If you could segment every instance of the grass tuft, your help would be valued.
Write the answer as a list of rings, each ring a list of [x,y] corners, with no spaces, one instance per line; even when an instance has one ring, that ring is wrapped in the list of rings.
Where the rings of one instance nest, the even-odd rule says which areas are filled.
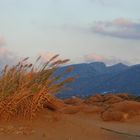
[[[73,81],[75,77],[71,77],[64,79],[63,76],[69,73],[73,69],[69,68],[65,70],[65,71],[60,74],[55,76],[55,74],[54,74],[58,68],[69,61],[68,59],[62,60],[58,59],[59,55],[54,55],[51,59],[44,63],[43,64],[40,57],[37,58],[34,64],[28,63],[28,57],[19,62],[18,64],[10,68],[7,64],[2,71],[0,77],[0,120],[7,121],[11,120],[15,118],[27,119],[31,120],[36,117],[37,113],[43,109],[43,105],[48,101],[49,101],[49,96],[51,96],[59,91],[64,88],[65,84]]]

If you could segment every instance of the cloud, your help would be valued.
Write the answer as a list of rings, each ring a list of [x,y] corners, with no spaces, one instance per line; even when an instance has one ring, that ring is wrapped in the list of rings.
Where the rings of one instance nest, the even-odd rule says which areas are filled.
[[[6,45],[6,41],[4,37],[2,36],[0,36],[0,70],[3,69],[4,66],[6,65],[10,65],[15,64],[15,63],[17,59],[16,55],[9,50],[7,49],[5,45]]]
[[[114,65],[112,64],[122,63],[130,65],[130,62],[117,58],[113,56],[107,57],[93,53],[89,54],[88,54],[84,56],[84,61],[89,63],[90,62],[103,62],[108,65]]]
[[[15,63],[17,59],[16,55],[4,47],[0,47],[0,70],[6,65],[11,65]]]
[[[84,56],[85,61],[89,62],[92,61],[103,61],[104,59],[104,57],[100,55],[98,55],[94,53],[90,54],[88,54]]]
[[[136,22],[123,18],[119,18],[111,21],[98,21],[93,23],[95,24],[91,27],[91,31],[94,33],[100,34],[101,35],[114,37],[126,39],[134,39],[139,40],[140,38],[140,22]]]
[[[5,45],[6,43],[5,38],[1,36],[0,37],[0,47]]]
[[[56,55],[56,53],[49,52],[45,52],[43,53],[39,53],[39,56],[41,56],[41,60],[44,62],[46,62],[52,58],[52,57]]]

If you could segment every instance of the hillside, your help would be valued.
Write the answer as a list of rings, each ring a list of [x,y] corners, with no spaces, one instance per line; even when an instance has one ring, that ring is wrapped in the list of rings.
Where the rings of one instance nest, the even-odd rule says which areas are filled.
[[[106,66],[104,63],[100,62],[92,62],[94,63],[89,63],[70,65],[72,68],[73,66],[73,72],[72,72],[67,76],[76,76],[76,77],[75,81],[67,85],[67,86],[69,90],[65,90],[61,92],[58,96],[68,97],[71,96],[75,95],[86,96],[97,93],[120,93],[120,92],[133,94],[135,95],[139,95],[140,91],[140,65],[136,65],[128,66],[121,63],[110,66]],[[64,69],[68,67],[68,66],[66,66],[61,68],[56,72],[58,73],[63,71]]]

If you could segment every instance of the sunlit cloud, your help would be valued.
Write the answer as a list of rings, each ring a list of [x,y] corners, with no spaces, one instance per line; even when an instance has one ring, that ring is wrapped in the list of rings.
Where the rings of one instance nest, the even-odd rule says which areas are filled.
[[[88,54],[84,56],[84,61],[89,63],[92,62],[103,62],[108,65],[114,65],[112,64],[122,63],[130,65],[131,63],[125,60],[120,59],[113,56],[107,57],[105,57],[105,56],[94,53],[90,53],[92,54]]]
[[[49,52],[45,52],[43,53],[39,53],[39,56],[41,56],[41,60],[44,62],[45,62],[49,61],[52,57],[56,55],[55,53]]]
[[[84,56],[85,61],[89,62],[92,61],[103,61],[104,59],[104,57],[100,55],[98,55],[94,53],[90,54],[88,54]]]

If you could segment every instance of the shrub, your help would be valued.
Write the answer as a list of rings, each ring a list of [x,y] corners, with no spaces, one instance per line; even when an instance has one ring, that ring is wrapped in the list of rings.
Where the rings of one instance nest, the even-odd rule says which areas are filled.
[[[37,58],[37,59],[34,64],[28,63],[28,58],[26,58],[18,63],[18,64],[12,67],[6,66],[5,67],[1,73],[0,80],[0,119],[3,120],[7,121],[15,118],[30,119],[32,120],[41,109],[43,109],[43,105],[47,102],[49,101],[49,96],[56,93],[62,89],[64,88],[65,84],[74,80],[74,77],[70,77],[62,80],[62,78],[64,75],[69,73],[72,69],[70,68],[66,69],[65,71],[60,74],[55,75],[56,70],[61,66],[69,61],[68,59],[62,60],[58,59],[59,55],[55,55],[48,61],[44,63],[41,62],[41,57]]]

